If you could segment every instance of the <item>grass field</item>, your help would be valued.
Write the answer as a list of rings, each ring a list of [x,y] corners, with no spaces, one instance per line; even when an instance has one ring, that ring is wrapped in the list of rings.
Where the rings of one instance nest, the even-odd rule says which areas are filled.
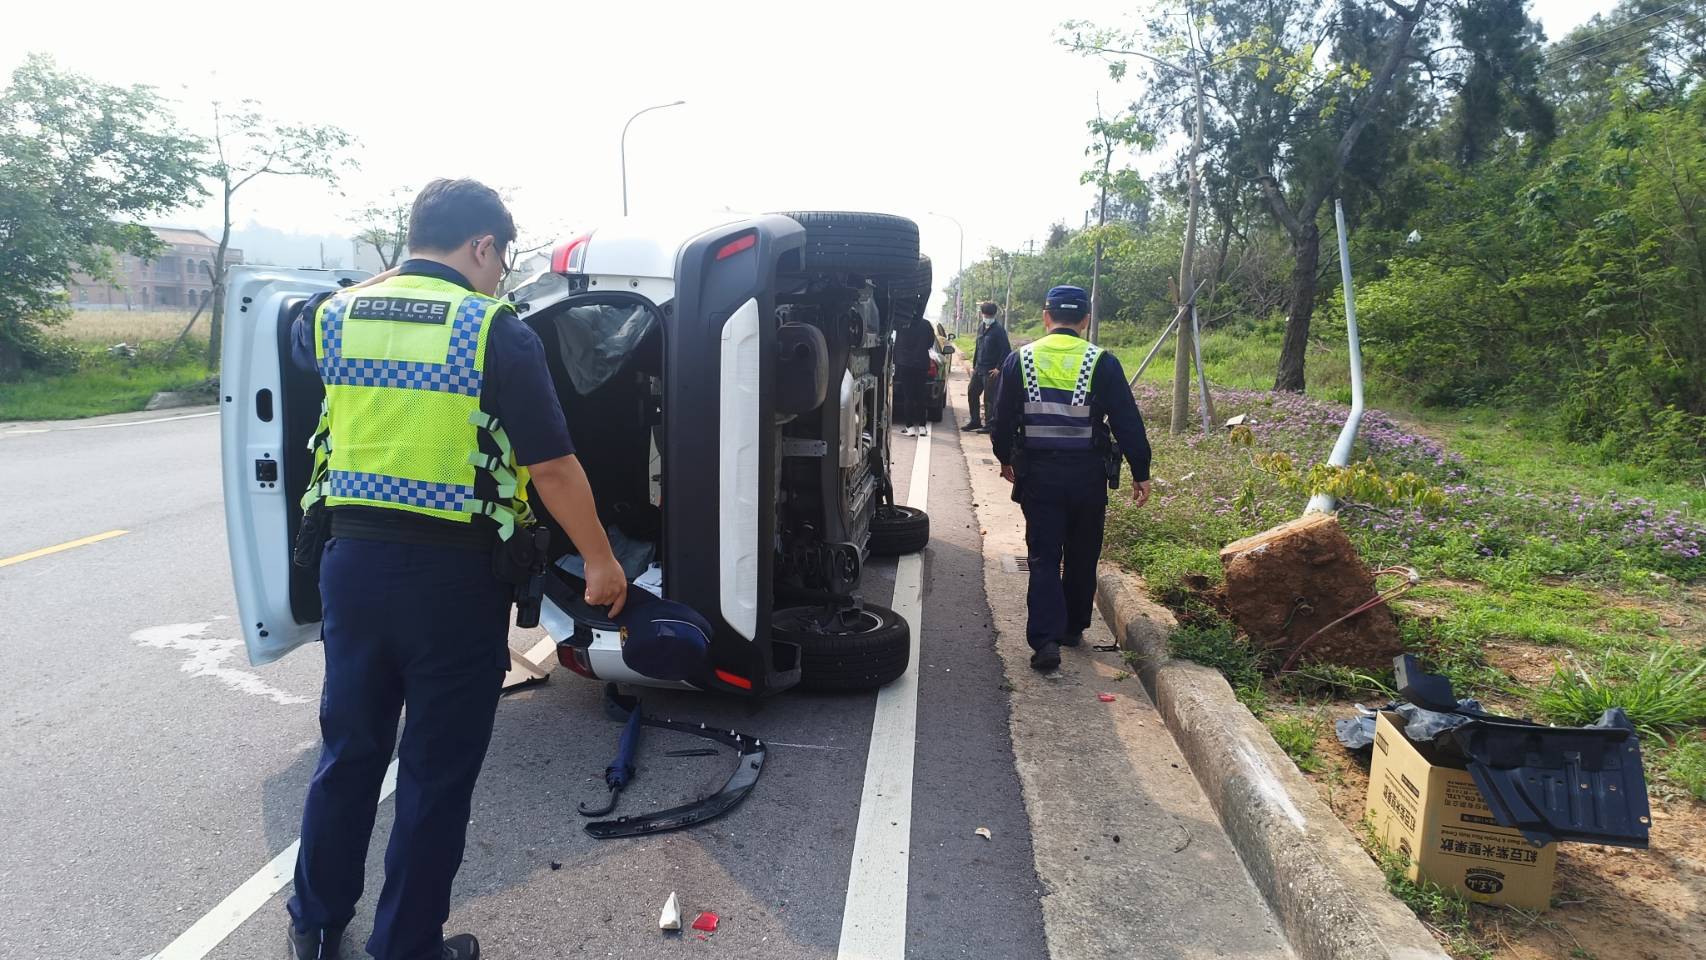
[[[50,332],[70,341],[75,368],[54,374],[28,373],[16,381],[0,382],[0,421],[70,419],[141,410],[156,392],[191,388],[208,379],[205,361],[207,314],[202,313],[190,335],[168,361],[164,356],[190,319],[191,311],[77,311]],[[108,349],[122,342],[135,350],[135,356],[114,356]]]
[[[105,347],[120,343],[135,345],[145,341],[175,340],[190,318],[193,311],[75,311],[57,331],[77,341]],[[205,310],[197,320],[195,332],[205,334],[209,314]]]

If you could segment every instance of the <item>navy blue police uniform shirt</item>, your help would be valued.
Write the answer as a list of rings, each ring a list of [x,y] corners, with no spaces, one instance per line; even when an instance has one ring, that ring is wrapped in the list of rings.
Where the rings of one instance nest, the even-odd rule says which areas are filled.
[[[499,418],[512,443],[518,465],[528,466],[575,453],[573,444],[546,361],[542,341],[510,308],[495,315],[487,341],[481,407]],[[297,367],[316,372],[314,317],[319,307],[331,292],[311,297],[294,323],[292,357]],[[434,277],[472,291],[471,285],[459,271],[434,261],[412,258],[404,262],[400,275]]]
[[[1150,480],[1151,451],[1141,414],[1125,377],[1122,365],[1112,353],[1103,351],[1092,374],[1090,399],[1104,416],[1136,481]],[[1016,436],[1022,428],[1024,389],[1019,353],[1015,351],[1008,356],[1001,366],[991,432],[993,450],[1000,463],[1006,466],[1012,462]],[[1063,456],[1062,451],[1048,451],[1045,455],[1050,457]],[[1062,329],[1053,333],[1077,336],[1073,331]],[[1067,457],[1084,455],[1065,452]]]

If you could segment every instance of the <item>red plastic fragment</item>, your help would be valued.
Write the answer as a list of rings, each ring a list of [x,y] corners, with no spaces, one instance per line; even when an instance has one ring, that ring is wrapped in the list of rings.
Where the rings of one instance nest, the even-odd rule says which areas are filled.
[[[691,925],[692,929],[710,932],[716,932],[720,918],[717,913],[706,911],[698,914]]]
[[[1116,696],[1108,693],[1103,693],[1098,695],[1098,699],[1102,702],[1107,703],[1116,701]]]

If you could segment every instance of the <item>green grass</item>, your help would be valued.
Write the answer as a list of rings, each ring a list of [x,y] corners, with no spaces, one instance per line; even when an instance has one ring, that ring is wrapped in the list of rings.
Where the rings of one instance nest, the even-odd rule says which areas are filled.
[[[78,418],[141,410],[156,392],[189,388],[204,381],[208,375],[202,360],[203,348],[188,342],[169,366],[143,360],[128,361],[97,352],[87,354],[75,372],[53,375],[27,374],[18,381],[0,382],[0,420],[53,420]]]
[[[1389,412],[1428,433],[1448,438],[1455,451],[1490,468],[1490,475],[1532,490],[1558,493],[1577,490],[1598,497],[1614,492],[1640,496],[1706,513],[1706,485],[1664,479],[1661,472],[1644,464],[1606,458],[1594,447],[1561,441],[1547,411],[1486,407],[1460,408],[1427,407],[1414,402],[1415,388],[1385,374],[1365,355],[1365,401],[1369,407]],[[1236,323],[1205,333],[1201,347],[1211,396],[1215,387],[1264,390],[1272,388],[1283,327],[1272,323]],[[1351,395],[1348,351],[1340,337],[1328,345],[1317,340],[1307,356],[1308,394],[1348,405]],[[1162,329],[1109,324],[1101,337],[1130,373],[1134,371]],[[1171,339],[1145,372],[1144,381],[1166,385],[1172,381],[1174,352]],[[1193,424],[1196,419],[1193,379]]]
[[[1559,664],[1552,682],[1534,697],[1543,714],[1561,724],[1582,725],[1595,722],[1606,709],[1620,706],[1639,730],[1656,737],[1706,723],[1706,658],[1699,652],[1675,645],[1665,645],[1643,657],[1615,650],[1594,663]]]
[[[1686,734],[1678,739],[1675,744],[1655,750],[1650,749],[1649,762],[1655,766],[1666,781],[1682,789],[1697,800],[1706,801],[1706,740],[1697,734]]]
[[[1302,771],[1312,773],[1322,772],[1325,763],[1316,750],[1317,739],[1325,732],[1328,720],[1322,713],[1304,716],[1276,714],[1265,717],[1264,722],[1278,744]]]
[[[1432,881],[1408,879],[1407,873],[1411,862],[1403,854],[1385,847],[1376,834],[1372,825],[1365,821],[1362,826],[1365,845],[1374,856],[1383,873],[1388,890],[1445,940],[1445,949],[1457,960],[1491,960],[1493,955],[1490,948],[1476,937],[1471,922],[1471,903],[1452,891]]]

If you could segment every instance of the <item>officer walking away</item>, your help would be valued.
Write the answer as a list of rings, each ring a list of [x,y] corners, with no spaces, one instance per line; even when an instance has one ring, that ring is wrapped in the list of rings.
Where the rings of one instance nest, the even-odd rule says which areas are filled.
[[[995,382],[1001,367],[1012,351],[1008,335],[1003,323],[997,319],[997,304],[985,300],[980,306],[981,325],[977,336],[967,395],[969,411],[969,418],[963,430],[982,432],[987,430],[980,416],[980,401],[987,395],[987,406],[993,409],[996,396]]]
[[[473,960],[481,953],[475,936],[443,937],[452,883],[462,860],[473,791],[491,735],[507,657],[511,603],[535,593],[549,543],[528,505],[528,483],[586,560],[588,602],[620,610],[628,586],[604,534],[549,374],[540,340],[495,293],[505,273],[505,250],[517,234],[510,214],[493,190],[473,180],[438,180],[415,198],[407,233],[412,259],[364,284],[310,300],[295,323],[294,360],[319,374],[326,391],[298,563],[320,562],[325,670],[320,719],[324,747],[306,798],[287,938],[292,960],[336,958],[359,897],[381,785],[397,739],[400,712],[408,712],[399,748],[395,811],[368,953],[380,960]]]
[[[896,413],[904,423],[903,436],[927,436],[926,412],[928,403],[926,387],[931,348],[935,345],[935,333],[932,325],[920,315],[897,325],[894,360],[895,374],[894,388]]]
[[[1132,472],[1132,497],[1141,508],[1149,499],[1151,451],[1140,414],[1118,358],[1084,339],[1089,320],[1088,295],[1078,286],[1058,286],[1048,291],[1044,315],[1046,335],[1007,358],[1002,368],[991,423],[992,447],[1025,515],[1029,570],[1027,640],[1034,651],[1030,663],[1038,671],[1059,667],[1061,646],[1077,647],[1091,622],[1108,489],[1118,489],[1120,453]]]

